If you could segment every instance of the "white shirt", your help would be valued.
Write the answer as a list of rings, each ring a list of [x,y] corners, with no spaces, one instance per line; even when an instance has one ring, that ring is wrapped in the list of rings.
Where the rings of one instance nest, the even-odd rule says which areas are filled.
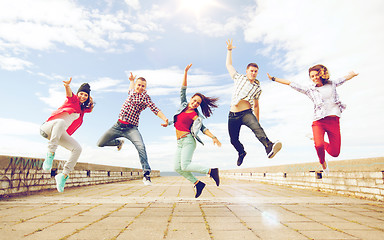
[[[325,113],[326,116],[330,116],[334,115],[340,117],[341,117],[341,112],[339,107],[333,100],[333,90],[332,85],[328,84],[327,84],[320,87],[318,87],[318,91],[319,91],[324,103]]]
[[[54,118],[55,119],[63,119],[65,122],[65,129],[67,130],[68,128],[73,122],[74,121],[80,117],[80,114],[79,113],[75,113],[69,114],[67,112],[63,112],[61,113]]]
[[[253,83],[250,82],[246,75],[240,74],[236,72],[233,77],[232,77],[235,83],[235,85],[232,96],[231,105],[231,106],[235,106],[241,101],[239,100],[244,100],[250,102],[252,106],[254,100],[259,98],[262,91],[260,87],[260,84],[258,80],[257,80]]]

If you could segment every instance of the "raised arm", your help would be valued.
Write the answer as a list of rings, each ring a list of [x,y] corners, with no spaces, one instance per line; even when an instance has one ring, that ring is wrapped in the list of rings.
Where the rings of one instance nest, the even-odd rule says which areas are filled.
[[[65,88],[66,92],[66,96],[68,97],[72,97],[73,94],[71,88],[70,89],[70,85],[72,78],[72,77],[67,81],[63,81]]]
[[[187,65],[184,72],[184,76],[182,84],[182,86],[185,86],[186,88],[187,84],[187,74],[192,65],[193,64],[188,64],[190,65]]]
[[[289,85],[291,84],[291,81],[279,78],[273,77],[271,76],[267,73],[268,78],[271,80],[282,84]]]
[[[354,71],[352,71],[348,73],[349,74],[344,77],[346,80],[349,80],[358,75],[358,73],[354,73]]]
[[[227,52],[226,63],[226,67],[231,77],[233,77],[235,75],[236,71],[232,64],[232,49],[234,49],[233,42],[232,40],[228,40],[227,42],[226,40],[227,48]]]
[[[136,74],[134,77],[131,71],[130,73],[130,77],[129,78],[130,82],[129,89],[130,90],[134,89],[134,82],[136,78]]]

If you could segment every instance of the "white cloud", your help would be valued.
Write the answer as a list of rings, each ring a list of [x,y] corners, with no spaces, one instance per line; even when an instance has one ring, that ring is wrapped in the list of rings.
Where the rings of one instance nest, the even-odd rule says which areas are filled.
[[[7,56],[1,56],[0,54],[0,68],[11,71],[20,70],[25,68],[30,67],[33,65],[32,63],[19,58]]]
[[[102,77],[104,78],[100,78],[97,80],[89,83],[92,91],[102,91],[110,89],[112,87],[118,86],[119,84],[123,82],[122,80],[118,80],[112,79],[108,77]]]
[[[135,10],[139,10],[141,8],[139,0],[125,0],[125,3],[129,6],[133,8]]]
[[[368,4],[363,1],[356,0],[350,1],[323,1],[319,0],[307,1],[298,0],[288,1],[277,0],[273,1],[256,1],[257,7],[255,11],[249,13],[250,20],[244,31],[245,39],[250,42],[262,42],[269,46],[273,46],[274,50],[282,50],[287,53],[281,61],[281,65],[287,71],[306,68],[311,64],[327,61],[344,68],[353,68],[367,65],[366,61],[372,61],[371,57],[377,58],[379,52],[383,52],[384,46],[380,43],[384,42],[384,33],[376,30],[384,27],[384,16],[380,13],[384,6],[383,1],[372,1]],[[301,11],[297,11],[299,5]]]
[[[129,40],[135,42],[142,42],[150,39],[147,35],[149,32],[162,31],[162,28],[157,20],[168,16],[160,11],[155,5],[152,9],[144,11],[136,16],[127,14],[121,11],[109,14],[102,13],[98,10],[91,10],[81,6],[72,1],[62,0],[55,0],[49,1],[37,0],[32,2],[27,0],[17,0],[13,1],[0,1],[0,45],[7,45],[15,51],[18,49],[24,49],[47,50],[57,47],[57,43],[72,47],[79,48],[85,51],[92,51],[96,48],[105,49],[109,51],[114,48],[116,41],[123,40]],[[126,1],[130,6],[139,7],[139,1]],[[126,50],[131,51],[131,46]]]
[[[5,135],[16,135],[21,136],[38,134],[40,130],[38,130],[40,126],[37,124],[25,121],[15,120],[17,119],[0,118],[0,135],[4,136]]]

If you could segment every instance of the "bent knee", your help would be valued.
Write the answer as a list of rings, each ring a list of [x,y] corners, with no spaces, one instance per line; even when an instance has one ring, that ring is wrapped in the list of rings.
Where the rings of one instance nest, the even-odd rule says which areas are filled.
[[[82,152],[82,147],[79,145],[78,145],[74,146],[74,148],[72,150],[72,152],[75,152],[79,154]]]
[[[179,167],[174,167],[174,171],[178,173],[182,172],[181,168]]]

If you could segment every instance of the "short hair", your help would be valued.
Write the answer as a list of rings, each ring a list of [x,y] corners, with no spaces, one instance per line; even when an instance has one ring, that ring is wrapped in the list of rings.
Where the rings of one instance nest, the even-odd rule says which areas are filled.
[[[251,67],[257,67],[255,68],[259,69],[258,65],[255,63],[250,63],[248,64],[246,69],[249,69]]]
[[[308,73],[309,71],[309,75],[311,71],[317,71],[319,75],[320,79],[321,79],[323,84],[327,83],[327,81],[328,81],[330,77],[328,69],[323,65],[319,64],[318,64],[314,66],[309,68]]]
[[[146,79],[142,77],[139,77],[137,80],[145,81],[146,83]]]

